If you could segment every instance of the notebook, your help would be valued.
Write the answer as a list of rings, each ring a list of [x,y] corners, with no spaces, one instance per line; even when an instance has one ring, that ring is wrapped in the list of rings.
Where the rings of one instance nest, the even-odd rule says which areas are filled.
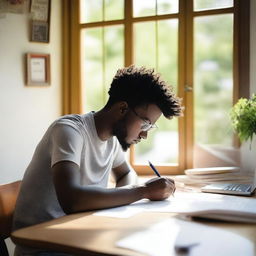
[[[211,184],[207,185],[201,188],[201,191],[204,192],[213,193],[217,193],[233,195],[238,195],[251,196],[254,191],[256,187],[256,173],[254,173],[254,177],[253,182],[248,184],[232,183],[225,183],[217,184],[219,183]]]

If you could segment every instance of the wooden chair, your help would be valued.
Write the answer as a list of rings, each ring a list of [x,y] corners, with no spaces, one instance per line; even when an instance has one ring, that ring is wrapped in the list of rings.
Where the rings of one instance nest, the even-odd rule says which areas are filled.
[[[9,256],[8,252],[7,247],[5,243],[5,239],[9,237],[11,233],[12,222],[12,218],[15,206],[21,183],[21,181],[16,181],[16,182],[5,184],[0,185],[0,255],[3,256]]]

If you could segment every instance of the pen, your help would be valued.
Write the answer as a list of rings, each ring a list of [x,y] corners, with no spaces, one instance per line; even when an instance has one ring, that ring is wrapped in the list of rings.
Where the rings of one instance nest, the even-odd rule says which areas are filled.
[[[161,177],[160,173],[159,173],[152,163],[149,161],[148,160],[149,165],[158,177]]]
[[[148,160],[149,165],[151,168],[155,173],[158,177],[161,177],[160,173],[159,173],[153,164]],[[174,190],[172,193],[172,196],[174,196]]]

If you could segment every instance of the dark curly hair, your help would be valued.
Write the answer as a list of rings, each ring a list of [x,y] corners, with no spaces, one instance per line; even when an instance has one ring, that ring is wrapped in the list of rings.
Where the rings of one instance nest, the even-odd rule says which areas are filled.
[[[157,105],[163,114],[166,118],[170,119],[174,116],[181,116],[183,108],[181,105],[181,98],[176,97],[171,86],[161,79],[160,74],[154,72],[154,69],[147,69],[144,67],[137,68],[133,65],[118,70],[112,81],[111,86],[108,92],[109,96],[109,99],[105,107],[108,108],[118,101],[126,101],[128,105],[132,108],[146,104],[153,104]]]

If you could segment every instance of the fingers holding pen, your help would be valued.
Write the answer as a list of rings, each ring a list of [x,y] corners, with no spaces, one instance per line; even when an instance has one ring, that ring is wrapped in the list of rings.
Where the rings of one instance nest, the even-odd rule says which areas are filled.
[[[165,178],[170,184],[174,184],[175,186],[175,181],[174,180],[169,178]]]
[[[167,178],[167,180],[168,180],[171,187],[171,194],[173,195],[176,190],[176,188],[175,181],[172,179]]]
[[[172,196],[176,190],[176,188],[175,181],[173,179],[167,178],[166,178],[171,186],[172,186]]]
[[[172,189],[173,193],[176,189],[175,181],[173,179],[167,178],[164,177],[164,178],[169,185]]]
[[[162,178],[159,172],[153,164],[149,161],[148,160],[149,165],[154,172],[159,178],[152,179],[145,184],[149,186],[149,189],[151,186],[151,188],[155,194],[153,197],[147,197],[151,200],[162,200],[167,198],[172,194],[173,194],[176,189],[174,180],[169,178]]]
[[[158,185],[165,189],[171,189],[172,191],[176,189],[175,183],[173,179],[168,178],[164,177],[157,177],[150,180],[153,181],[158,181],[159,184]]]
[[[147,189],[147,193],[146,198],[150,199],[151,200],[163,200],[167,198],[172,194],[173,194],[176,188],[175,189],[175,184],[173,180],[168,178],[162,177],[158,177],[160,178],[155,178],[151,179],[145,184]]]

